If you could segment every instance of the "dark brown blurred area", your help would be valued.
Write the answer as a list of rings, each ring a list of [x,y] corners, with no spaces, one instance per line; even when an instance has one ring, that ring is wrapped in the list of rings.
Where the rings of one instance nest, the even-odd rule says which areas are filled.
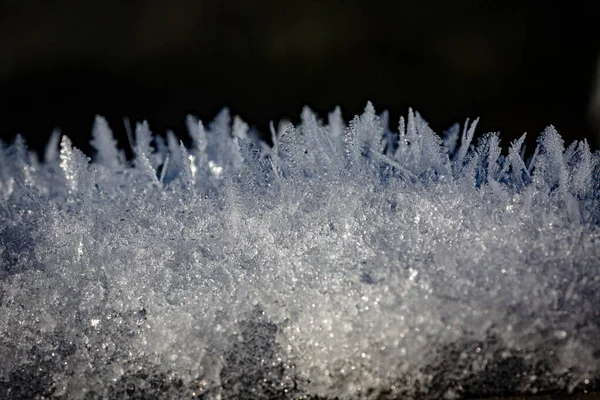
[[[567,141],[587,137],[596,150],[600,145],[593,115],[594,81],[600,46],[600,1],[561,2],[504,0],[460,1],[245,1],[223,0],[189,1],[103,1],[98,3],[77,1],[47,2],[7,1],[0,3],[0,134],[5,141],[22,132],[32,148],[42,149],[53,128],[58,127],[85,150],[95,113],[106,116],[122,146],[126,145],[123,117],[138,120],[147,119],[156,134],[172,128],[181,136],[185,134],[184,117],[190,112],[209,122],[224,105],[261,131],[267,133],[269,121],[287,118],[297,122],[302,106],[307,104],[323,117],[339,103],[347,119],[360,111],[370,99],[378,111],[390,110],[394,129],[400,116],[413,106],[439,131],[468,117],[481,117],[479,132],[501,131],[504,145],[526,131],[531,144],[546,125],[554,124]]]

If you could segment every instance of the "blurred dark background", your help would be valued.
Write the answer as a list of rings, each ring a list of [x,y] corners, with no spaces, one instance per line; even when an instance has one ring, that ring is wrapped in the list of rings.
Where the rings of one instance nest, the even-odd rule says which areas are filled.
[[[224,105],[262,132],[268,132],[268,121],[286,118],[297,121],[304,104],[319,112],[322,117],[336,105],[341,105],[345,118],[350,118],[371,100],[378,111],[390,110],[394,129],[400,116],[411,106],[420,112],[438,132],[468,117],[481,117],[479,132],[501,131],[504,144],[528,131],[530,143],[550,123],[569,141],[587,137],[594,150],[600,146],[600,94],[594,94],[600,43],[600,1],[522,1],[518,0],[394,1],[256,1],[227,0],[171,1],[33,2],[4,0],[0,4],[0,135],[6,141],[21,132],[33,149],[42,149],[53,128],[58,127],[85,151],[95,113],[106,116],[122,146],[126,146],[123,116],[133,121],[147,119],[156,134],[171,129],[185,136],[184,116],[191,112],[208,123]]]

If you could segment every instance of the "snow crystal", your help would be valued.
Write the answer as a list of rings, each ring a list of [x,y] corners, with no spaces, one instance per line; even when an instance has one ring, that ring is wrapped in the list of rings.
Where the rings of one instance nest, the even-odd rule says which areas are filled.
[[[401,119],[398,134],[389,130],[387,113],[378,115],[370,102],[363,113],[345,124],[338,107],[324,123],[308,107],[302,112],[300,125],[271,125],[273,146],[267,146],[247,124],[224,109],[207,128],[193,116],[187,119],[191,147],[168,132],[166,139],[153,135],[146,121],[134,127],[133,160],[126,160],[103,117],[96,118],[92,135],[93,161],[55,131],[41,163],[18,136],[11,145],[0,144],[0,357],[0,398],[117,398],[297,398],[305,395],[326,398],[441,398],[598,389],[600,379],[600,153],[592,154],[586,141],[567,146],[553,127],[545,129],[531,158],[525,158],[523,135],[503,153],[497,133],[475,137],[476,122],[453,126],[440,139],[416,111]]]

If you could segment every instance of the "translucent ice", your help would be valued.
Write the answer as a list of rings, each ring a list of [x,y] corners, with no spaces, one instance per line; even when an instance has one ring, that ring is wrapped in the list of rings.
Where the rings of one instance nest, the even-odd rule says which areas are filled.
[[[600,351],[600,153],[592,154],[585,140],[564,148],[563,140],[551,126],[539,137],[537,150],[526,160],[521,137],[502,152],[496,133],[475,137],[476,122],[453,126],[441,139],[415,111],[400,120],[399,134],[388,129],[386,113],[378,116],[371,104],[346,125],[338,108],[324,122],[306,108],[297,127],[284,123],[272,128],[273,147],[267,145],[242,121],[225,110],[207,127],[193,117],[187,118],[191,147],[169,133],[166,140],[152,134],[147,123],[136,124],[132,160],[128,161],[118,148],[106,121],[98,116],[92,133],[93,160],[54,133],[41,163],[20,138],[0,148],[0,360],[0,397],[137,398],[296,398],[302,395],[345,398],[445,398],[599,388]]]

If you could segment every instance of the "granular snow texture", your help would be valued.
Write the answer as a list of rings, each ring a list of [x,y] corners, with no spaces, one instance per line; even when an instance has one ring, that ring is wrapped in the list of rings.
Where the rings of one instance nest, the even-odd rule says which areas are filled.
[[[151,133],[147,123],[137,124],[132,139],[133,160],[126,160],[104,119],[97,117],[92,134],[93,162],[66,138],[54,133],[41,163],[19,136],[0,151],[0,398],[154,398],[258,399],[267,398],[429,399],[597,390],[600,382],[600,153],[592,154],[586,141],[565,145],[552,126],[540,135],[537,148],[526,157],[522,137],[502,152],[497,134],[484,134],[473,144],[476,122],[453,126],[440,138],[416,112],[400,120],[399,133],[389,130],[386,113],[378,115],[371,104],[346,126],[338,108],[323,121],[306,108],[297,127],[284,123],[272,128],[273,147],[265,144],[243,121],[224,110],[207,128],[192,116],[187,121],[192,144],[187,147],[170,132],[165,139]]]

